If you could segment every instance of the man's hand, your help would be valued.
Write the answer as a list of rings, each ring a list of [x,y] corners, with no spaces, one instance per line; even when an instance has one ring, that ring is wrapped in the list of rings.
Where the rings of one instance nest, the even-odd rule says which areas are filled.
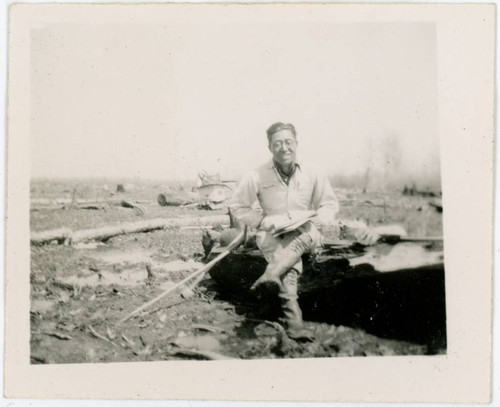
[[[323,223],[321,217],[316,213],[314,217],[311,218],[311,221],[317,229],[321,229],[323,225]]]
[[[281,225],[284,225],[290,221],[289,217],[286,215],[271,215],[264,217],[260,224],[258,228],[260,230],[269,232],[273,232],[279,229],[280,229]]]

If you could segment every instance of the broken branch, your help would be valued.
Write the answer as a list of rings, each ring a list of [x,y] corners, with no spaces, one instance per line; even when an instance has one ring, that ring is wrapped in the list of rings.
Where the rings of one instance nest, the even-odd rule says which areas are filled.
[[[186,349],[178,349],[171,353],[173,356],[180,355],[184,356],[193,357],[209,360],[233,360],[238,359],[232,357],[226,356],[215,352],[209,351],[201,351]]]
[[[103,336],[97,333],[92,327],[93,326],[88,325],[89,332],[95,337],[104,341],[111,344],[112,345],[116,347],[119,347],[115,343],[109,340]]]

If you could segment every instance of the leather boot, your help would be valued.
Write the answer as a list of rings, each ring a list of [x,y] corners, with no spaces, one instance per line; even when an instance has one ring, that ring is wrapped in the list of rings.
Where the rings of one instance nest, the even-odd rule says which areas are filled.
[[[295,238],[291,239],[287,247],[283,248],[268,265],[263,275],[258,278],[251,288],[253,290],[259,285],[267,282],[275,284],[279,286],[282,285],[283,278],[288,272],[292,268],[296,265],[301,262],[301,256],[307,251],[311,250],[313,247],[311,238],[306,234],[295,235]]]
[[[292,268],[288,272],[284,274],[281,280],[282,284],[281,284],[279,296],[281,300],[281,306],[283,314],[283,320],[287,334],[290,338],[298,340],[312,340],[312,333],[306,330],[304,327],[302,316],[302,312],[298,303],[298,295],[297,291],[298,285],[298,271]]]

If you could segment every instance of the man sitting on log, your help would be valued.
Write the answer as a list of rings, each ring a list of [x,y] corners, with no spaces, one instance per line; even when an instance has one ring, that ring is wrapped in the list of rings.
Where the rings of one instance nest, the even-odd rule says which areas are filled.
[[[296,339],[305,339],[311,336],[303,327],[302,313],[298,303],[297,289],[299,276],[302,271],[301,254],[312,251],[321,244],[322,237],[317,227],[320,224],[333,222],[338,211],[338,202],[325,173],[312,166],[296,161],[296,151],[298,145],[296,131],[292,124],[274,123],[267,131],[268,146],[273,159],[242,177],[228,205],[234,217],[250,227],[257,229],[257,244],[268,262],[265,273],[256,281],[252,288],[260,287],[275,288],[279,293],[284,320],[288,335]],[[255,209],[258,201],[261,210]]]

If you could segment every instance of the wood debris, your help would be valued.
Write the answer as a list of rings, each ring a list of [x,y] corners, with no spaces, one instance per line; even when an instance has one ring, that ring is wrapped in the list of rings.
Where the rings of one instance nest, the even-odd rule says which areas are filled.
[[[211,360],[234,360],[238,358],[236,358],[223,355],[216,352],[210,351],[202,351],[187,349],[179,349],[170,353],[171,355],[176,356],[183,356],[192,357],[200,359]]]
[[[220,328],[207,325],[199,324],[193,324],[192,327],[194,329],[203,330],[201,331],[206,331],[214,333],[219,333],[224,331],[224,330]]]
[[[57,332],[42,332],[46,335],[54,337],[61,340],[71,340],[74,338],[68,335]]]
[[[93,326],[88,325],[88,329],[91,334],[95,337],[104,341],[116,347],[118,347],[118,345],[113,342],[105,337],[96,332],[92,327]]]

